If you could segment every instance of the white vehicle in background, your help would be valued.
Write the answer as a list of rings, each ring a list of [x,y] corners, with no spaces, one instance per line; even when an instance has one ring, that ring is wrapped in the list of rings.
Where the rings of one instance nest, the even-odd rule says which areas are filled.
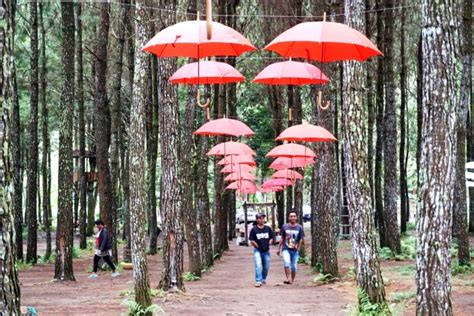
[[[247,211],[247,221],[248,223],[253,222],[256,220],[256,216],[257,212],[252,208],[248,208]],[[236,213],[236,222],[237,224],[241,224],[244,223],[245,220],[244,215],[245,215],[243,209],[238,209]]]

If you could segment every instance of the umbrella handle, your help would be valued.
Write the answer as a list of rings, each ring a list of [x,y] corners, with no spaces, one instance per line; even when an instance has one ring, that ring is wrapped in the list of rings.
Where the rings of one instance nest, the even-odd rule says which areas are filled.
[[[207,35],[207,39],[210,40],[211,40],[212,36],[212,23],[211,25],[212,19],[212,2],[211,0],[207,0],[206,3],[206,21]]]
[[[210,100],[211,99],[207,98],[205,103],[202,104],[200,99],[201,95],[200,90],[197,90],[196,101],[197,99],[197,105],[202,108],[205,109],[206,109],[206,115],[208,120],[210,120],[210,108],[209,110],[210,104]]]
[[[330,105],[330,101],[326,101],[326,105],[324,107],[322,104],[322,91],[319,91],[318,98],[317,102],[320,109],[324,110],[328,109]]]

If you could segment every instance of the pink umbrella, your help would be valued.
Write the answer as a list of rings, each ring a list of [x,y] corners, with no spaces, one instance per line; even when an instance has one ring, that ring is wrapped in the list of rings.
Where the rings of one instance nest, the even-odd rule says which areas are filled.
[[[252,156],[248,155],[228,155],[230,156],[226,156],[217,163],[218,165],[237,164],[246,164],[251,166],[255,166],[256,164]]]
[[[304,124],[295,125],[288,128],[283,131],[275,140],[288,141],[294,141],[315,142],[319,142],[334,141],[337,139],[328,131],[322,127],[306,123],[302,123]]]
[[[256,180],[256,176],[247,172],[241,172],[237,171],[232,173],[231,173],[224,178],[224,181],[228,181],[245,180]]]
[[[259,191],[258,187],[254,187],[256,188],[247,188],[237,189],[237,192],[240,194],[254,194]]]
[[[202,125],[194,134],[198,135],[217,136],[221,135],[228,136],[233,136],[237,137],[242,136],[251,136],[255,133],[245,124],[237,120],[225,118],[222,118],[209,121]]]
[[[309,148],[305,146],[297,144],[284,144],[275,147],[268,153],[267,153],[266,157],[307,157],[312,158],[316,157],[315,153]]]
[[[276,178],[278,179],[271,179],[266,181],[262,184],[262,188],[266,188],[276,186],[289,186],[293,185],[293,182],[288,179],[280,178]]]
[[[247,172],[249,173],[255,171],[255,167],[244,164],[233,163],[231,164],[226,164],[222,170],[221,169],[220,173],[231,173],[236,171],[237,170],[240,172]]]
[[[285,61],[271,64],[262,70],[251,82],[272,85],[293,85],[316,84],[325,84],[330,80],[317,67],[311,64],[307,63],[292,61]]]
[[[230,65],[226,63],[213,61],[202,61],[198,62],[187,64],[178,69],[169,79],[170,82],[176,84],[220,84],[240,82],[244,81],[245,77],[240,72]]]
[[[285,178],[294,180],[297,179],[303,179],[304,177],[299,173],[293,170],[289,169],[284,169],[276,172],[270,177],[273,178]]]
[[[251,181],[247,180],[240,180],[231,183],[225,188],[228,189],[233,189],[237,190],[237,189],[241,190],[245,190],[252,189],[258,190],[257,186]]]
[[[207,155],[210,156],[214,156],[235,155],[245,154],[250,155],[256,155],[256,154],[247,144],[231,141],[227,141],[229,142],[220,143],[216,145],[208,151]]]
[[[271,163],[269,167],[276,170],[280,170],[289,168],[304,167],[311,164],[315,163],[315,162],[314,158],[300,157],[278,157]]]
[[[262,188],[261,187],[260,192],[265,193],[270,193],[274,192],[281,191],[284,189],[282,186],[269,186],[271,187]]]

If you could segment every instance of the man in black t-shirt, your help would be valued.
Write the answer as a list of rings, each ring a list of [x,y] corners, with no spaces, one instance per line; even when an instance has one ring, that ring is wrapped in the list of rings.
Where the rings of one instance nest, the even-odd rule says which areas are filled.
[[[270,246],[273,242],[273,233],[272,229],[268,226],[264,225],[265,221],[265,214],[259,212],[256,216],[257,225],[254,226],[250,232],[249,239],[251,243],[254,248],[254,254],[256,287],[260,287],[261,285],[266,283],[266,278],[268,274],[270,265]]]

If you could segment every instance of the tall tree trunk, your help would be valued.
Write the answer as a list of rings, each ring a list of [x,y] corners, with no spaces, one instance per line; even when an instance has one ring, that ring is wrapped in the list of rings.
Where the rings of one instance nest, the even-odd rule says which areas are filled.
[[[380,238],[380,246],[387,246],[388,242],[385,237],[385,224],[383,220],[384,216],[383,195],[382,179],[383,179],[382,167],[383,157],[383,145],[384,133],[383,128],[384,106],[384,82],[385,78],[384,69],[384,58],[377,58],[376,104],[377,108],[376,123],[376,140],[375,157],[374,180],[375,213],[375,222],[378,227],[378,230]],[[377,45],[380,50],[384,51],[384,26],[383,22],[384,18],[384,13],[381,9],[380,1],[376,1],[377,19]]]
[[[73,109],[71,105],[74,101],[74,52],[75,42],[74,5],[72,2],[61,2],[62,29],[62,51],[63,81],[61,97],[61,103],[59,111],[59,161],[58,184],[58,217],[57,222],[62,224],[57,226],[56,239],[56,250],[55,273],[54,278],[58,280],[75,281],[73,270],[72,249],[73,251],[73,220],[72,199],[73,169],[72,146],[73,138],[71,126],[73,125]]]
[[[28,235],[26,261],[36,264],[37,260],[37,184],[38,162],[38,137],[37,133],[38,127],[38,105],[39,101],[38,66],[38,31],[37,2],[33,0],[30,4],[30,19],[31,39],[30,43],[31,55],[30,90],[30,108],[29,129],[28,151],[27,170],[26,215],[28,218]]]
[[[117,210],[109,165],[109,150],[111,130],[110,110],[107,100],[106,82],[107,72],[107,50],[110,20],[110,4],[106,2],[100,4],[101,12],[101,22],[95,55],[97,59],[95,63],[96,71],[95,101],[96,109],[95,114],[96,128],[95,133],[98,176],[98,183],[100,207],[100,216],[107,226],[110,236],[114,261],[117,261],[116,222],[116,214]]]
[[[114,47],[115,49],[113,69],[114,75],[112,84],[111,113],[111,127],[110,150],[110,167],[112,188],[116,206],[118,206],[120,202],[120,184],[119,180],[120,176],[120,147],[122,116],[122,84],[123,62],[123,58],[125,42],[125,33],[123,24],[126,19],[127,9],[127,4],[122,0],[120,2],[119,17],[116,22],[115,29],[116,38]],[[118,212],[114,211],[114,222],[117,226],[115,232],[118,233]]]
[[[181,184],[179,142],[179,113],[177,104],[177,87],[170,84],[168,79],[175,71],[177,67],[176,60],[170,59],[159,59],[158,65],[159,73],[159,97],[160,102],[159,113],[160,138],[161,154],[161,166],[162,170],[161,179],[161,199],[160,208],[163,225],[163,270],[159,287],[165,290],[173,289],[177,288],[183,290],[185,289],[182,277],[183,271],[183,245],[184,233],[182,225],[182,203]],[[172,24],[176,21],[176,17],[173,12],[176,8],[176,1],[167,2],[165,6],[164,0],[160,0],[160,4],[165,8],[169,10],[163,20],[163,24],[160,28]]]
[[[124,26],[126,34],[126,41],[127,47],[126,56],[128,69],[127,70],[128,77],[127,84],[128,91],[130,96],[124,108],[124,117],[122,120],[121,137],[122,163],[125,167],[129,165],[130,157],[129,143],[130,135],[128,127],[130,126],[130,107],[133,91],[134,69],[134,65],[135,49],[132,22],[132,10],[130,5],[125,5],[126,9],[127,9],[124,21]],[[124,167],[122,170],[122,180],[124,204],[124,237],[126,241],[123,252],[123,258],[124,262],[131,262],[131,249],[130,226],[130,196],[129,173],[129,168]],[[125,0],[125,4],[130,4],[130,0]]]
[[[394,60],[393,53],[394,43],[393,32],[394,28],[393,9],[393,0],[385,0],[386,13],[385,22],[385,44],[384,48],[385,78],[385,106],[384,129],[384,209],[383,213],[385,240],[388,246],[393,252],[397,254],[401,252],[400,235],[397,214],[397,139],[396,108],[394,74]]]
[[[352,244],[352,250],[355,262],[357,285],[366,292],[371,302],[386,305],[384,285],[380,269],[374,230],[373,208],[371,207],[370,192],[370,186],[368,182],[368,170],[366,162],[367,148],[367,131],[362,122],[366,122],[367,118],[364,101],[364,70],[362,64],[355,62],[343,62],[343,100],[342,109],[343,139],[344,143],[343,150],[347,180],[348,205],[351,218]],[[363,0],[345,0],[346,25],[361,31],[365,30],[365,18],[363,14],[365,5]]]
[[[417,182],[419,182],[420,172],[421,143],[422,135],[422,117],[423,119],[422,110],[422,88],[423,81],[422,74],[423,70],[422,53],[422,37],[420,33],[418,44],[417,55],[417,141],[416,160],[417,178]]]
[[[146,254],[146,233],[145,224],[147,215],[145,199],[146,197],[145,185],[146,163],[146,149],[145,106],[147,96],[147,92],[145,80],[147,79],[145,70],[149,61],[149,57],[145,52],[137,51],[135,61],[134,72],[133,95],[132,105],[130,113],[130,128],[129,133],[134,136],[129,139],[130,157],[129,165],[130,173],[130,221],[132,256],[135,286],[135,301],[145,309],[147,307],[151,305],[150,284]],[[136,4],[135,28],[137,36],[137,47],[142,47],[148,39],[149,33],[149,17],[147,13],[147,1],[139,0]]]
[[[456,183],[454,194],[455,200],[453,204],[453,236],[457,237],[458,245],[458,260],[461,265],[470,265],[469,243],[466,196],[466,179],[465,175],[466,153],[467,117],[468,109],[471,103],[471,82],[472,34],[472,17],[472,3],[466,4],[463,9],[463,14],[462,35],[460,40],[462,49],[462,66],[461,83],[459,96],[458,111],[457,142]]]
[[[470,93],[466,97],[471,100],[468,104],[467,110],[468,114],[466,126],[467,126],[467,133],[466,137],[467,143],[467,160],[471,162],[474,161],[474,103],[473,103],[472,75],[470,74],[467,80],[463,79],[462,84],[463,93]],[[463,61],[463,72],[465,75],[472,66],[472,32],[473,34],[472,25],[473,20],[472,17],[472,2],[467,2],[464,7],[463,24],[463,40],[464,44]],[[470,186],[468,194],[470,203],[469,208],[469,232],[474,232],[474,187]],[[466,101],[463,96],[463,102],[467,102]],[[471,87],[468,91],[467,87]]]
[[[400,210],[401,216],[400,231],[405,233],[407,229],[406,224],[409,220],[409,206],[407,176],[407,167],[405,162],[408,155],[408,148],[406,148],[406,140],[407,136],[406,125],[407,95],[407,69],[405,53],[405,35],[406,13],[406,8],[404,8],[404,0],[401,1],[401,19],[400,42],[400,64],[401,62],[400,77],[401,102],[400,107],[400,146],[399,157],[400,179]]]
[[[9,138],[13,135],[7,131],[10,126],[10,119],[7,114],[15,107],[16,94],[14,63],[13,55],[14,53],[14,24],[16,1],[7,1],[1,3],[1,8],[0,21],[2,21],[0,28],[0,94],[4,99],[0,106],[1,119],[0,130],[0,181],[2,185],[0,188],[0,202],[2,206],[0,213],[0,265],[1,277],[0,298],[0,313],[4,313],[7,315],[20,315],[20,290],[15,261],[15,241],[14,218],[12,203],[9,191],[5,189],[11,185],[12,179],[12,172],[9,168],[12,158],[8,149],[13,139]],[[3,28],[6,23],[6,30]]]
[[[51,177],[49,159],[49,150],[50,152],[49,138],[48,115],[49,117],[46,95],[47,97],[47,72],[46,41],[46,32],[43,17],[43,3],[39,2],[40,19],[41,41],[41,65],[40,72],[41,110],[41,114],[42,147],[41,169],[42,179],[42,189],[43,195],[42,204],[43,216],[46,238],[46,249],[44,257],[47,259],[51,256],[52,249],[51,240],[51,221],[52,219],[50,197],[50,189]]]
[[[82,3],[76,3],[76,23],[77,43],[76,47],[77,69],[77,84],[76,97],[78,105],[78,121],[79,143],[79,188],[78,192],[80,205],[80,219],[79,223],[80,241],[79,245],[82,250],[87,248],[86,232],[87,224],[87,197],[86,193],[87,185],[85,173],[85,113],[84,104],[83,81],[83,59],[82,36]]]
[[[424,315],[432,314],[441,315],[452,315],[451,286],[451,218],[454,205],[454,188],[459,179],[456,178],[457,132],[457,106],[459,102],[458,94],[461,70],[460,46],[461,26],[459,14],[461,3],[454,1],[424,1],[422,10],[422,47],[423,65],[430,65],[422,69],[422,110],[423,116],[420,163],[419,196],[417,219],[417,241],[416,272],[417,295],[416,302],[417,314]]]

